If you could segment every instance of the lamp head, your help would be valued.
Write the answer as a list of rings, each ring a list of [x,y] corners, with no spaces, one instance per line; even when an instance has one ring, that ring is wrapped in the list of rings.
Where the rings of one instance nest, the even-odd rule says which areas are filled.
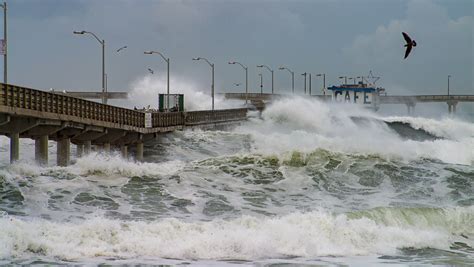
[[[152,54],[152,51],[145,51],[144,54]]]
[[[322,76],[322,74],[316,74],[316,76]]]
[[[233,61],[229,61],[228,64],[235,64],[237,63]]]
[[[346,78],[343,76],[338,77],[341,79]]]
[[[85,34],[85,31],[73,31],[74,34]]]
[[[262,67],[264,66],[262,65],[257,65],[257,67],[261,68]]]
[[[279,70],[284,70],[286,68],[284,67],[279,67]]]

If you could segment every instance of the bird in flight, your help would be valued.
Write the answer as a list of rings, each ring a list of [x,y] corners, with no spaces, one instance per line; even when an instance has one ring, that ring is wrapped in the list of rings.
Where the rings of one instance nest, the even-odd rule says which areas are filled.
[[[407,43],[403,46],[406,47],[405,55],[404,59],[406,59],[410,53],[412,49],[412,47],[416,47],[417,43],[409,37],[407,33],[403,32],[402,33],[402,34],[406,42]]]
[[[152,74],[154,74],[154,71],[150,68],[148,68],[148,71]]]

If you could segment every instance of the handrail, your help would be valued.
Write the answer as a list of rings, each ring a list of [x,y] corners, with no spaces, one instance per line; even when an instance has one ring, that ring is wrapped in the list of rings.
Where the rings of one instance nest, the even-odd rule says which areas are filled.
[[[7,84],[0,83],[1,90],[0,95],[0,105],[16,108],[66,115],[88,119],[107,122],[116,123],[128,126],[140,127],[144,127],[144,117],[143,112],[128,109],[104,104],[51,92],[47,92],[39,90]]]
[[[145,113],[143,112],[109,105],[52,92],[48,92],[9,84],[0,83],[0,106],[4,106],[54,114],[72,116],[81,119],[87,119],[104,122],[114,123],[125,126],[145,128]],[[152,112],[152,123],[151,127],[169,127],[223,122],[227,121],[244,120],[246,117],[247,109],[244,108],[240,109],[231,109],[203,111],[179,112]]]

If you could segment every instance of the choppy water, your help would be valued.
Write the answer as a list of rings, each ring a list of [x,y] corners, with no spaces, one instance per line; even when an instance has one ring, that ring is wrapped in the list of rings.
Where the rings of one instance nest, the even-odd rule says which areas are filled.
[[[32,141],[22,141],[22,162],[8,166],[8,139],[1,138],[0,201],[0,264],[58,263],[63,264],[183,264],[206,265],[329,265],[349,264],[362,266],[386,264],[407,265],[415,264],[474,265],[474,124],[450,118],[437,119],[402,117],[383,117],[355,107],[332,106],[296,98],[276,103],[263,113],[229,131],[184,131],[163,136],[145,146],[145,164],[121,158],[117,154],[105,155],[95,153],[75,160],[73,165],[66,167],[40,167],[32,163],[34,145]],[[54,162],[55,146],[50,142],[50,163]]]

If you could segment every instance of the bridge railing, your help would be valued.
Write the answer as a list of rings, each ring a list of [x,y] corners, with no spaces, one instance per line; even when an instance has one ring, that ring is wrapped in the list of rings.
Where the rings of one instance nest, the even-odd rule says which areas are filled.
[[[72,116],[80,118],[106,122],[116,123],[129,126],[141,127],[145,127],[145,122],[144,113],[128,109],[103,104],[78,98],[63,95],[59,94],[12,85],[0,83],[1,90],[0,95],[0,105],[15,108]]]

